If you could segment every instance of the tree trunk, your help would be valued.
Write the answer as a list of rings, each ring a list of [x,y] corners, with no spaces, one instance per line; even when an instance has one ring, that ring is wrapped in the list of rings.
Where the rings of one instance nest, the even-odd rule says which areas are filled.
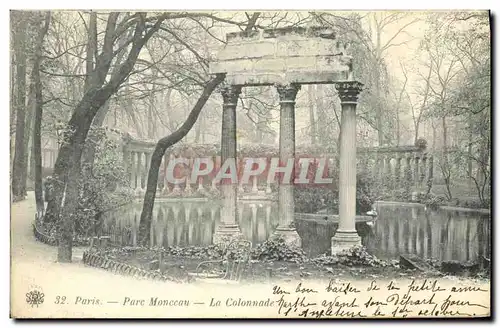
[[[25,165],[22,177],[22,183],[26,193],[26,189],[28,178],[28,173],[30,170],[30,165],[29,165],[32,153],[28,150],[32,149],[28,146],[30,146],[31,136],[33,131],[33,127],[34,121],[33,119],[36,102],[35,88],[34,86],[33,77],[31,79],[28,96],[27,110],[26,123],[26,131],[24,141],[24,150],[25,148],[24,157],[24,161]]]
[[[398,103],[398,108],[396,108],[396,144],[399,148],[400,144],[401,135],[400,128],[400,120],[399,109],[399,105]]]
[[[50,11],[47,11],[45,17],[45,24],[43,28],[39,30],[37,41],[35,48],[35,55],[32,76],[32,81],[34,89],[35,99],[35,115],[33,131],[33,150],[32,154],[34,158],[35,168],[35,177],[34,181],[37,218],[40,219],[43,217],[44,207],[42,184],[42,170],[41,147],[41,124],[43,116],[43,104],[42,85],[40,77],[40,66],[42,59],[42,53],[43,41],[49,27],[50,21]]]
[[[14,159],[12,175],[12,191],[14,200],[22,200],[25,196],[25,186],[22,185],[23,181],[23,174],[25,166],[25,152],[24,143],[25,129],[26,107],[26,53],[25,49],[27,20],[23,18],[19,24],[19,29],[16,34],[16,42],[15,49],[17,61],[16,67],[17,77],[17,82],[16,125],[15,142]]]
[[[472,172],[473,168],[472,157],[472,147],[473,137],[472,128],[469,122],[468,146],[467,147],[467,163],[468,187],[471,188],[473,180],[472,179]]]
[[[95,158],[96,149],[96,145],[98,141],[95,137],[91,135],[87,138],[86,143],[83,154],[82,163],[82,169],[85,177],[86,176],[92,172]],[[95,128],[100,128],[102,125],[109,109],[109,101],[107,101],[98,111],[96,115],[93,120],[92,125]]]
[[[97,44],[97,33],[96,29],[97,19],[95,12],[91,12],[89,27],[89,36],[88,40],[86,64],[87,76],[90,77],[94,69],[94,61]],[[91,137],[86,141],[86,145],[84,151],[82,163],[83,173],[88,174],[92,173],[95,157],[97,140]],[[108,100],[98,111],[92,122],[92,126],[96,128],[102,127],[109,109],[110,101]],[[117,54],[114,68],[111,70],[114,75],[125,54],[125,48]],[[125,33],[118,39],[119,47],[123,46],[126,39],[127,33]],[[91,78],[86,78],[85,91],[91,86],[92,82]]]
[[[119,13],[109,13],[102,51],[96,61],[96,67],[93,72],[92,85],[85,92],[72,114],[67,127],[54,168],[53,197],[48,203],[45,217],[46,221],[58,221],[59,232],[58,237],[58,262],[71,262],[73,225],[78,195],[78,178],[80,171],[80,163],[85,142],[92,122],[98,111],[118,89],[132,70],[143,46],[160,27],[161,23],[166,19],[166,15],[160,16],[154,25],[146,31],[146,27],[143,20],[138,20],[136,24],[131,48],[126,59],[109,79],[106,78],[108,74],[114,54],[113,50],[114,36]]]
[[[447,196],[448,200],[452,200],[451,183],[451,169],[448,157],[449,156],[448,152],[447,143],[447,132],[446,117],[444,114],[442,117],[443,139],[443,149],[442,147],[443,160],[442,171],[446,188]]]
[[[375,95],[376,99],[375,104],[376,125],[378,137],[378,146],[384,146],[385,140],[383,130],[384,132],[383,123],[383,116],[381,103],[380,78],[380,65],[378,65],[378,59],[377,61],[377,65],[375,68]]]
[[[166,149],[175,144],[187,135],[192,128],[205,104],[215,89],[225,78],[225,74],[217,74],[216,77],[209,81],[205,86],[201,95],[189,114],[186,120],[181,127],[171,134],[159,140],[152,155],[148,175],[146,192],[144,198],[143,208],[141,214],[139,233],[141,244],[146,244],[149,239],[151,226],[152,212],[156,194],[158,179],[160,165]]]

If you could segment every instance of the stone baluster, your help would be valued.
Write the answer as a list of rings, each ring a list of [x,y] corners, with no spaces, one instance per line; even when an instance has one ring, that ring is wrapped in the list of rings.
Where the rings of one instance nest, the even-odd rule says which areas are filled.
[[[395,182],[397,187],[400,188],[401,186],[401,161],[402,159],[400,154],[399,153],[395,156],[397,156],[395,160],[395,174],[394,172],[395,178]]]
[[[173,217],[170,213],[171,211],[171,207],[166,208],[166,215],[165,219],[166,223],[166,230],[167,244],[168,246],[172,246],[174,245],[175,233],[175,226],[176,224]]]
[[[382,154],[378,154],[377,163],[377,173],[378,181],[379,183],[383,183],[384,179],[384,158]]]
[[[267,203],[266,210],[266,215],[265,217],[266,227],[269,228],[271,227],[271,206],[268,204]]]
[[[373,159],[370,159],[369,155],[366,156],[369,158],[370,163],[372,163],[372,176],[377,179],[378,179],[379,173],[379,168],[378,164],[379,154],[377,153],[375,153],[375,155]]]
[[[433,174],[433,162],[434,162],[432,153],[428,157],[428,167],[427,182],[427,186],[429,192],[432,186]]]
[[[123,160],[123,164],[126,180],[129,185],[130,185],[131,175],[131,158],[130,160],[131,155],[130,151],[129,151],[125,148],[124,147],[122,152]]]
[[[239,205],[237,209],[238,215],[238,222],[237,222],[240,227],[242,223],[241,221],[243,221],[244,208],[245,208],[244,204],[240,204],[240,207]]]
[[[194,223],[191,217],[191,212],[192,208],[191,203],[185,203],[185,220],[187,224],[187,228],[188,232],[187,241],[188,245],[190,245],[192,241],[193,233],[193,223]]]
[[[202,243],[203,243],[202,233],[203,223],[203,209],[202,205],[197,206],[197,210],[196,225],[194,226],[195,230],[195,235],[197,238],[198,239],[197,242]]]
[[[223,102],[221,152],[221,166],[227,161],[232,161],[236,164],[237,153],[236,148],[236,109],[241,87],[229,86],[222,89]],[[232,179],[223,179],[220,186],[223,199],[221,214],[221,224],[214,234],[214,244],[224,244],[235,238],[240,238],[241,232],[238,224],[237,213],[237,182],[233,183]]]
[[[342,251],[361,244],[361,239],[356,230],[355,224],[356,206],[356,108],[358,96],[362,89],[362,84],[355,81],[336,83],[336,88],[341,101],[342,110],[341,115],[340,142],[341,140],[340,151],[339,190],[339,225],[337,230],[331,241],[332,255]]]
[[[172,192],[173,196],[178,195],[181,193],[181,190],[178,182],[174,182],[174,186]],[[173,174],[174,178],[178,178],[176,175],[176,171],[180,164],[178,164],[174,167],[173,168]],[[174,160],[176,158],[175,154],[172,153],[170,159],[170,160]]]
[[[136,223],[136,219],[137,213],[135,213],[130,217],[132,220],[131,225],[132,243],[133,246],[137,246],[137,234],[138,226]]]
[[[238,180],[238,192],[240,195],[240,196],[244,194],[245,190],[244,190],[242,178],[241,178],[246,165],[248,164],[243,160],[243,159],[240,155],[237,159]]]
[[[186,167],[185,174],[186,175],[185,182],[185,188],[184,192],[186,195],[190,195],[192,194],[191,181],[191,177],[192,165],[193,159],[191,158],[189,158],[187,159],[188,163]]]
[[[294,84],[278,85],[277,90],[279,95],[280,105],[280,121],[279,144],[279,159],[282,164],[286,163],[291,159],[295,160],[295,101],[297,93],[300,89],[300,85]],[[288,245],[301,246],[301,239],[296,230],[294,223],[295,208],[294,199],[294,188],[293,181],[294,175],[292,171],[291,181],[286,181],[279,180],[278,200],[279,216],[279,224],[275,232],[283,237]]]
[[[383,170],[384,180],[385,180],[389,177],[390,171],[390,166],[391,166],[390,162],[391,158],[390,155],[385,155],[383,159]]]
[[[137,163],[136,168],[136,194],[139,195],[141,194],[142,185],[142,172],[143,166],[142,161],[143,163],[142,156],[142,152],[136,152]]]
[[[407,153],[405,156],[405,172],[404,177],[405,181],[405,185],[410,186],[410,182],[412,181],[412,177],[411,160],[411,155]],[[409,191],[411,191],[410,189]]]
[[[259,242],[263,242],[266,238],[266,227],[265,222],[266,218],[265,217],[261,215],[260,218],[257,223],[257,237]],[[266,203],[264,206],[268,206]]]
[[[272,193],[271,182],[269,178],[268,177],[268,171],[266,174],[266,194],[270,194]],[[270,161],[271,163],[271,158],[267,158],[267,162],[265,162],[269,165]]]
[[[420,171],[419,173],[420,166],[420,154],[416,153],[414,155],[414,166],[413,179],[415,186],[416,187],[418,188],[419,186]]]
[[[212,159],[214,159],[214,171],[212,172],[217,172],[220,168],[220,156],[216,156]],[[213,191],[217,191],[217,184],[215,178],[215,173],[212,177],[211,186],[211,190]]]
[[[211,207],[210,212],[210,221],[216,225],[216,228],[218,226],[219,222],[219,220],[217,220],[215,215],[217,211],[218,210],[214,207]]]
[[[180,218],[179,220],[179,215],[180,209],[179,205],[177,203],[172,206],[172,211],[174,219],[175,230],[175,245],[180,245],[182,234],[183,233],[184,221],[181,222]]]
[[[136,153],[137,152],[131,151],[130,154],[130,167],[131,171],[130,180],[130,187],[133,189],[131,190],[135,190],[136,186],[137,165]]]
[[[397,253],[398,252],[395,252],[396,245],[395,244],[395,240],[397,232],[395,230],[394,220],[389,220],[387,221],[388,227],[387,249],[390,255],[391,254]]]
[[[145,159],[143,177],[143,182],[141,186],[141,192],[144,193],[147,187],[147,183],[150,165],[151,163],[151,153],[149,152],[144,152],[144,157]]]
[[[253,240],[258,235],[257,226],[258,228],[257,215],[257,209],[258,211],[257,204],[252,203],[254,204],[250,204],[251,212],[251,229],[249,229],[250,233],[251,240]]]
[[[387,187],[391,187],[391,180],[392,176],[391,171],[391,156],[389,155],[385,155],[384,158],[384,171],[383,178]]]
[[[253,181],[252,188],[252,193],[258,193],[259,189],[258,191],[258,175],[252,177]]]
[[[170,192],[169,188],[168,179],[167,173],[168,169],[170,155],[169,154],[165,154],[163,157],[164,165],[164,185],[162,193],[164,195],[168,195],[169,191]]]
[[[420,185],[423,185],[425,178],[427,170],[427,153],[424,153],[421,159],[421,166],[420,175],[420,179],[419,181]]]
[[[198,180],[194,182],[197,183],[197,192],[203,192],[204,190],[204,184],[203,186],[204,180],[203,176],[201,176],[196,179]],[[200,169],[204,169],[203,165],[206,165],[204,164],[200,164]]]

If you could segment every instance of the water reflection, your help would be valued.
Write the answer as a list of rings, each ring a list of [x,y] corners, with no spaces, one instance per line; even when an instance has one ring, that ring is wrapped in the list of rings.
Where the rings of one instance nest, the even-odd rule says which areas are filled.
[[[208,245],[212,243],[213,235],[220,223],[220,204],[215,202],[159,202],[155,204],[152,217],[150,246],[165,246]],[[239,226],[244,237],[256,244],[261,243],[268,239],[278,224],[277,205],[270,202],[255,203],[241,202],[238,206]],[[108,214],[105,218],[103,226],[103,232],[109,234],[113,242],[117,244],[135,246],[137,243],[139,222],[143,204],[135,203]]]
[[[475,261],[483,256],[490,258],[490,214],[452,210],[430,209],[420,205],[408,206],[380,204],[377,208],[379,218],[371,233],[366,237],[365,244],[370,252],[382,258],[396,258],[401,254],[407,253],[417,255],[422,258],[431,258],[443,261],[455,260],[463,262],[468,261]]]
[[[474,261],[483,256],[490,258],[490,215],[471,212],[440,210],[430,210],[421,205],[397,205],[377,204],[378,219],[373,226],[365,223],[357,223],[356,228],[364,244],[372,254],[384,259],[397,259],[399,255],[407,253],[417,255],[423,258],[431,258],[442,260]],[[220,204],[213,202],[176,201],[178,202],[157,202],[154,207],[150,241],[151,246],[165,246],[210,245],[215,231],[220,223]],[[268,239],[274,231],[278,223],[278,213],[277,204],[270,202],[260,202],[252,203],[247,201],[238,203],[239,226],[244,237],[256,245]],[[122,245],[137,245],[139,221],[142,208],[141,203],[135,203],[108,214],[104,220],[103,233],[109,234],[114,243]],[[331,245],[331,239],[337,228],[337,223],[330,220],[318,219],[314,220],[296,220],[297,230],[302,239],[304,251],[310,256],[329,253]]]

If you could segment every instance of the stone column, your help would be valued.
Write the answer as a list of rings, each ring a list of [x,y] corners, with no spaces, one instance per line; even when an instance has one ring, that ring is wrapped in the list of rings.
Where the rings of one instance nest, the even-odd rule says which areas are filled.
[[[220,183],[220,187],[223,201],[221,211],[221,224],[215,232],[213,239],[214,244],[224,244],[233,239],[241,237],[241,231],[237,222],[237,183],[232,183],[231,179],[223,179]],[[233,160],[236,164],[236,109],[239,95],[241,91],[241,87],[229,86],[222,89],[223,102],[221,152],[221,166],[228,160]]]
[[[351,81],[347,82],[336,83],[336,87],[341,101],[342,112],[341,114],[340,159],[339,182],[339,226],[331,241],[332,255],[342,251],[361,244],[361,239],[357,232],[355,227],[356,205],[356,108],[358,96],[362,89],[361,82]]]
[[[279,157],[281,165],[285,165],[289,159],[295,160],[295,101],[297,93],[300,89],[300,85],[294,84],[278,85],[277,89],[280,101],[280,123],[279,146]],[[279,182],[278,199],[279,217],[279,223],[275,233],[283,236],[286,243],[290,245],[301,246],[301,239],[295,228],[294,217],[295,213],[294,198],[294,187],[293,183],[294,175],[292,171],[291,180],[286,183],[280,179]]]

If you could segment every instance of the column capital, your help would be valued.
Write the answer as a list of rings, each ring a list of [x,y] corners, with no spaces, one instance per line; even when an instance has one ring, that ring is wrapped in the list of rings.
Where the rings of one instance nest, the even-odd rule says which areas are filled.
[[[339,82],[334,85],[338,93],[341,103],[357,103],[359,94],[362,90],[363,84],[357,81],[347,81],[343,82]]]
[[[301,87],[299,84],[295,84],[291,83],[293,84],[288,84],[284,85],[280,84],[276,84],[275,86],[277,90],[279,95],[280,103],[295,103],[296,96]]]
[[[225,86],[221,89],[221,93],[223,98],[223,104],[225,105],[236,106],[237,104],[238,98],[241,92],[241,87],[233,86],[235,85],[227,85],[229,86]]]

